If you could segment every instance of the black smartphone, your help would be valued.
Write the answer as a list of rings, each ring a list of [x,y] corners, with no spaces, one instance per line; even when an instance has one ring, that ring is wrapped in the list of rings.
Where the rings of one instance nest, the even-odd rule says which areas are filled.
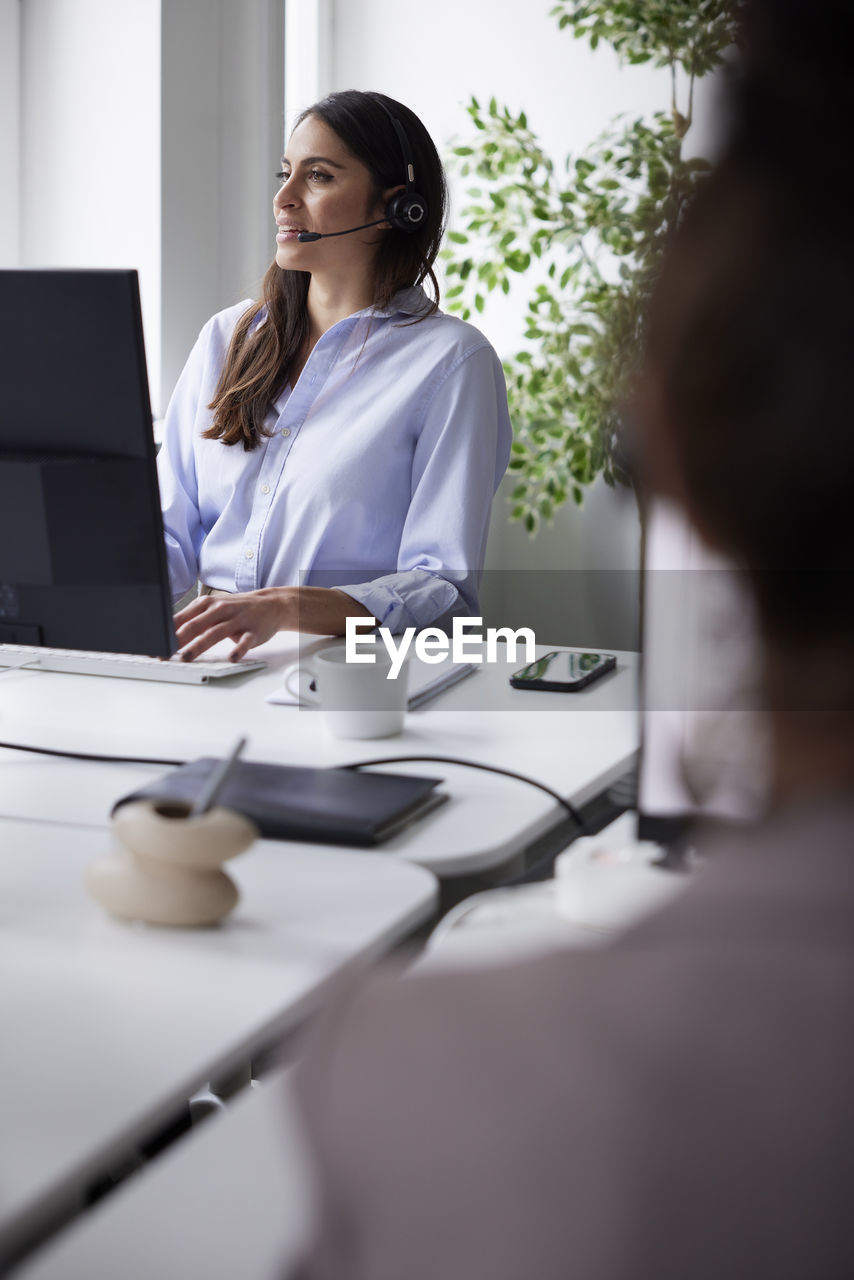
[[[510,678],[510,684],[515,688],[562,692],[576,692],[616,667],[616,659],[614,655],[597,652],[581,652],[551,651],[539,659],[516,672]]]

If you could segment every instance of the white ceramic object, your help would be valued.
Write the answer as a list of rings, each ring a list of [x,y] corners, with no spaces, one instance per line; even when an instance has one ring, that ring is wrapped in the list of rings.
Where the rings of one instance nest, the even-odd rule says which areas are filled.
[[[344,646],[328,647],[302,660],[285,673],[285,687],[290,694],[300,700],[321,707],[326,725],[334,737],[345,739],[368,739],[395,736],[403,730],[408,695],[408,662],[404,663],[396,678],[388,678],[392,663],[386,651],[377,649],[375,663],[347,662]]]
[[[657,867],[655,863],[661,851],[659,847],[649,842],[620,842],[613,846],[608,843],[606,831],[601,838],[596,836],[579,838],[557,858],[554,869],[555,909],[558,915],[575,924],[608,931],[617,931],[626,928],[668,903],[682,892],[689,880],[689,876]]]
[[[202,926],[216,924],[234,908],[239,896],[236,885],[221,865],[246,849],[259,835],[251,821],[229,809],[215,808],[197,817],[189,817],[189,804],[141,800],[121,806],[112,821],[119,848],[89,865],[84,878],[90,895],[111,914],[127,919],[168,926]]]

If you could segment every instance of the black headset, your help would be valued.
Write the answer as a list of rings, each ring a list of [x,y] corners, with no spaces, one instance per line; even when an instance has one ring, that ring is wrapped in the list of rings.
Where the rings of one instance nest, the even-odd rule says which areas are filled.
[[[406,178],[406,190],[395,195],[388,202],[385,212],[385,219],[394,229],[407,233],[413,233],[422,229],[428,214],[428,202],[415,188],[415,173],[411,147],[404,126],[376,93],[367,94],[389,117],[400,144]]]

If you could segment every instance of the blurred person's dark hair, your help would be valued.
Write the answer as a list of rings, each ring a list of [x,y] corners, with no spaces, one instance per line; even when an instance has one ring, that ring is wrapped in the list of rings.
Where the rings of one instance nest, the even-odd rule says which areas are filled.
[[[753,583],[775,700],[792,673],[792,660],[821,652],[826,688],[811,687],[809,706],[820,706],[833,697],[839,710],[854,711],[854,522],[850,505],[854,473],[854,359],[851,312],[854,289],[854,227],[843,169],[849,154],[854,85],[848,62],[854,31],[854,5],[836,0],[818,6],[799,0],[760,0],[744,9],[745,49],[733,72],[728,142],[723,156],[687,214],[667,257],[650,315],[647,369],[658,403],[658,443],[671,460],[670,477],[701,533],[747,571]],[[653,486],[667,477],[649,472]]]

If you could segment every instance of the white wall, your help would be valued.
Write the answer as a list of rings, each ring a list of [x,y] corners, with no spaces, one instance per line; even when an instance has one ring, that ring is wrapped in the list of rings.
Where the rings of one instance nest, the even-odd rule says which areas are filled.
[[[159,171],[160,121],[160,0],[27,0],[21,7],[21,199],[20,266],[136,267],[139,275],[153,396],[156,402],[160,320],[160,194]]]
[[[210,314],[255,292],[275,250],[272,204],[283,130],[283,0],[0,0],[0,48],[19,46],[20,58],[10,57],[11,71],[20,70],[19,85],[0,76],[0,160],[13,174],[20,155],[20,235],[14,198],[4,202],[0,225],[0,255],[11,266],[135,267],[139,272],[152,404],[160,414],[199,330]],[[14,37],[20,11],[19,41]],[[0,73],[8,60],[0,54]]]
[[[494,95],[514,111],[525,109],[531,126],[556,162],[587,145],[619,111],[640,114],[670,107],[670,73],[645,66],[621,68],[610,46],[594,51],[559,28],[549,13],[553,0],[435,0],[428,6],[413,7],[396,0],[333,0],[333,53],[327,89],[377,89],[407,103],[420,115],[442,151],[472,131],[463,106],[472,93],[484,102]],[[507,621],[521,626],[520,609],[545,641],[636,648],[637,636],[636,573],[639,555],[639,529],[632,495],[616,496],[601,483],[591,488],[583,509],[567,508],[533,541],[517,526],[510,526],[503,494],[495,503],[488,561],[493,570],[510,570],[511,577],[487,580],[482,598],[490,622]],[[524,290],[515,297],[492,299],[479,323],[503,357],[512,353],[520,333]],[[453,191],[453,206],[459,209],[461,192]],[[702,117],[704,95],[697,102]]]
[[[16,267],[19,260],[19,182],[18,178],[20,129],[19,96],[20,0],[0,0],[0,123],[0,171],[3,175],[4,198],[0,202],[0,267]]]
[[[272,201],[278,184],[273,175],[280,166],[284,123],[284,24],[282,0],[163,0],[162,27],[162,250],[163,400],[168,396],[204,321],[214,312],[242,299],[258,296],[260,282],[276,251]]]
[[[335,0],[285,0],[285,114],[286,134],[290,133],[297,117],[303,108],[318,100],[331,90],[333,54],[333,21]]]

